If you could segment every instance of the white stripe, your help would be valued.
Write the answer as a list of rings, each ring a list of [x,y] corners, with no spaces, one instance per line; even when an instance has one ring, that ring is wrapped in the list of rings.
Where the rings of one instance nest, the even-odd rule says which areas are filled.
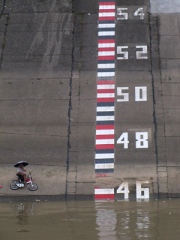
[[[115,64],[114,63],[112,64],[109,63],[105,64],[98,64],[98,68],[102,69],[115,68]]]
[[[100,77],[111,77],[115,76],[115,72],[98,72],[97,76]]]
[[[106,23],[102,24],[98,24],[98,28],[115,28],[115,23],[109,24]]]
[[[115,47],[115,43],[98,43],[98,48],[106,48]]]
[[[95,169],[113,169],[114,167],[114,163],[105,163],[101,164],[95,164]]]
[[[114,129],[109,129],[111,130],[96,130],[96,135],[107,135],[114,134]]]
[[[114,36],[115,35],[115,31],[99,31],[98,34],[98,36]]]
[[[95,159],[114,159],[114,153],[109,153],[105,154],[97,154],[95,155]]]
[[[95,194],[114,194],[114,189],[95,189]]]
[[[114,116],[97,116],[96,119],[96,121],[114,121]]]
[[[100,139],[96,140],[96,145],[103,144],[114,144],[114,139],[101,139],[99,140]]]
[[[115,96],[115,94],[113,93],[99,93],[98,95],[97,93],[97,98],[114,98]]]
[[[99,51],[98,54],[98,56],[115,56],[115,51]]]
[[[108,84],[106,85],[102,84],[98,84],[100,85],[97,85],[97,89],[115,89],[115,84]]]
[[[115,12],[102,12],[104,13],[99,13],[99,17],[108,17],[115,16]]]
[[[107,106],[109,107],[97,107],[96,111],[99,112],[107,112],[105,111],[110,112],[114,111],[115,107],[114,109],[114,106],[109,106],[111,107]]]
[[[99,9],[115,9],[115,5],[101,5],[100,4]]]

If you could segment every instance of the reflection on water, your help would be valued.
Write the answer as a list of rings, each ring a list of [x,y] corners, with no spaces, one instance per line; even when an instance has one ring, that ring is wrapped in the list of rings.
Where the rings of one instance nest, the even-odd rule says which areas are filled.
[[[143,239],[162,240],[179,240],[180,230],[178,224],[180,216],[180,200],[170,199],[162,201],[136,202],[137,201],[101,202],[86,201],[68,202],[55,202],[13,203],[0,203],[0,240],[24,239],[29,240],[33,238],[40,240],[57,240],[61,239],[66,240],[127,240],[139,240]]]
[[[116,233],[117,217],[116,213],[114,209],[110,209],[102,207],[101,204],[96,204],[96,208],[97,212],[96,215],[96,220],[97,228],[96,228],[98,231],[99,240],[116,240]]]
[[[138,238],[138,239],[142,239],[150,237],[149,230],[150,223],[149,214],[148,212],[143,212],[138,210],[137,213],[136,223],[136,227],[137,229],[136,234]]]
[[[126,211],[125,209],[124,213],[122,213],[120,218],[118,222],[117,229],[117,233],[120,238],[120,239],[124,240],[127,239],[127,240],[131,238],[129,238],[130,232],[130,215],[129,211]]]
[[[32,215],[33,215],[34,207],[34,203],[30,204],[27,204],[21,203],[17,205],[17,209],[18,213],[17,216],[18,222],[21,226],[22,223],[22,225],[24,224],[28,224],[29,216]]]

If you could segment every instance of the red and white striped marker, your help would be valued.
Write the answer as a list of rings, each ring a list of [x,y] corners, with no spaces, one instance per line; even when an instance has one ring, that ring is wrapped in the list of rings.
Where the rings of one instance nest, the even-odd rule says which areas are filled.
[[[111,188],[107,189],[109,188],[105,189],[102,189],[96,186],[95,189],[95,194],[94,192],[96,202],[98,200],[107,200],[105,201],[110,200],[114,200],[114,189]]]

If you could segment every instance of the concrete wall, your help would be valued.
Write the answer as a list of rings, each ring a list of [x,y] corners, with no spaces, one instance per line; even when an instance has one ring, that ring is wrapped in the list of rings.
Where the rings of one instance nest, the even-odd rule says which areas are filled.
[[[25,190],[14,193],[9,188],[9,184],[16,172],[13,163],[23,159],[29,162],[27,169],[33,170],[34,177],[39,186],[39,190],[34,194],[93,194],[94,170],[94,137],[96,93],[96,50],[97,46],[96,37],[97,18],[96,3],[90,11],[92,15],[88,15],[89,8],[80,1],[73,5],[72,1],[21,1],[15,2],[11,1],[5,2],[5,6],[1,15],[1,41],[0,98],[1,126],[0,124],[1,176],[2,194],[29,194]]]
[[[115,129],[115,140],[117,140],[122,132],[128,132],[130,144],[128,150],[117,144],[115,148],[115,173],[105,178],[95,176],[94,165],[95,143],[96,109],[97,48],[98,0],[91,0],[88,4],[85,0],[20,1],[16,2],[12,1],[1,1],[0,34],[0,150],[0,183],[3,187],[0,191],[1,195],[34,195],[63,195],[67,198],[71,195],[93,195],[95,183],[105,187],[111,187],[115,188],[124,180],[131,181],[133,186],[135,179],[147,179],[152,193],[179,193],[180,189],[176,183],[180,176],[179,153],[179,138],[180,134],[179,121],[179,95],[180,90],[179,71],[179,14],[158,12],[161,7],[160,2],[156,5],[140,0],[135,4],[131,1],[116,0],[116,6],[126,6],[130,9],[140,5],[144,6],[149,14],[141,21],[116,22],[116,45],[129,45],[131,55],[135,54],[134,46],[144,44],[148,45],[148,61],[136,61],[133,57],[126,61],[116,61],[116,87],[129,87],[130,99],[127,103],[117,102],[116,96]],[[32,193],[25,189],[13,192],[9,188],[9,184],[15,176],[16,169],[12,165],[19,160],[24,160],[29,162],[28,170],[33,170],[33,175],[39,186],[39,191]],[[149,144],[148,149],[135,149],[135,141],[134,136],[137,131],[149,132]],[[133,100],[135,86],[143,86],[147,86],[148,101],[138,103]]]
[[[180,101],[180,96],[179,92],[180,88],[179,71],[179,55],[180,57],[179,49],[180,45],[179,44],[179,29],[180,13],[174,13],[164,14],[162,13],[157,15],[158,19],[159,43],[159,63],[160,65],[158,81],[156,83],[156,105],[155,103],[157,122],[157,132],[158,168],[159,190],[161,192],[167,192],[173,194],[179,192],[178,182],[179,180],[179,152],[180,154],[179,145],[180,127],[179,123],[180,109],[179,105]]]

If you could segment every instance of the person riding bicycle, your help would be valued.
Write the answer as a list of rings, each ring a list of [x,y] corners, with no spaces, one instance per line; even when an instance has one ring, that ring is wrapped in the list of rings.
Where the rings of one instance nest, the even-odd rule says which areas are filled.
[[[24,164],[19,164],[17,171],[17,174],[16,174],[18,177],[18,181],[22,180],[20,181],[25,182],[26,182],[26,170],[23,165]]]

